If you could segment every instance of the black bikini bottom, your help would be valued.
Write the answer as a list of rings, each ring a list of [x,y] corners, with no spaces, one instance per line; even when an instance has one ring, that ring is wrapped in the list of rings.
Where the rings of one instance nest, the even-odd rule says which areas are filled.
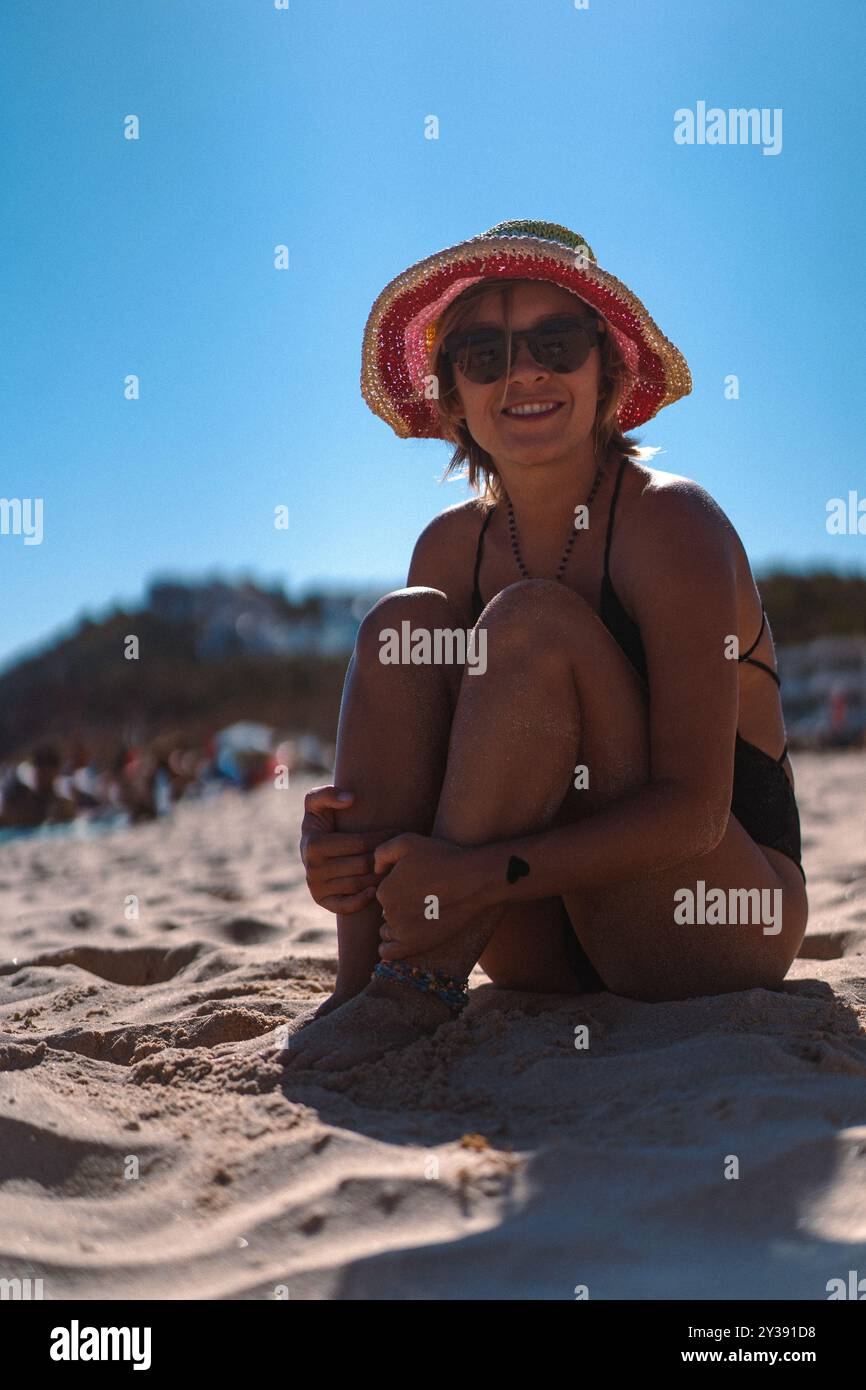
[[[801,864],[801,828],[794,790],[781,764],[756,746],[744,740],[737,734],[736,738],[731,812],[757,844],[783,852],[797,864],[805,883],[806,877]]]
[[[761,749],[741,738],[738,732],[736,737],[731,812],[756,843],[783,852],[795,862],[806,883],[806,877],[801,862],[801,828],[794,790],[781,764]],[[606,988],[579,941],[565,913],[563,927],[568,958],[586,993]]]

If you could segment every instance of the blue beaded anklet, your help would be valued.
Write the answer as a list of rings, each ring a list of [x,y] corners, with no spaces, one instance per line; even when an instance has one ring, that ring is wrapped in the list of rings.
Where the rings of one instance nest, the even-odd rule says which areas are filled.
[[[433,994],[444,1002],[455,1012],[461,1011],[468,1004],[468,978],[454,977],[435,971],[427,971],[400,961],[391,962],[379,961],[373,972],[373,976],[397,981],[408,985],[421,991]]]

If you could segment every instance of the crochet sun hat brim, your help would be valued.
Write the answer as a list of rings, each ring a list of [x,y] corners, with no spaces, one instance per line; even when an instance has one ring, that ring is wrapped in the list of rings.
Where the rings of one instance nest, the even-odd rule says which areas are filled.
[[[663,408],[691,392],[691,376],[684,356],[660,330],[638,297],[611,273],[601,268],[588,244],[579,235],[560,225],[537,221],[509,221],[415,263],[391,281],[375,300],[364,330],[360,389],[368,406],[402,438],[445,438],[435,406],[424,394],[431,370],[429,355],[439,317],[455,297],[481,280],[500,281],[517,278],[547,280],[577,295],[606,319],[629,368],[629,381],[617,411],[617,426],[624,432],[650,420]]]

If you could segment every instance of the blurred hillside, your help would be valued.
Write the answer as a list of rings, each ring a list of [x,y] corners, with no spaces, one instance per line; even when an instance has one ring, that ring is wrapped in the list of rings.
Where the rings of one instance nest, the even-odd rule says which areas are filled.
[[[133,611],[116,610],[99,622],[84,620],[73,633],[0,675],[0,760],[23,756],[36,742],[83,743],[94,757],[108,761],[122,748],[144,745],[169,729],[176,740],[194,745],[204,744],[214,731],[240,720],[255,720],[289,733],[313,733],[333,741],[346,665],[361,618],[380,594],[336,596],[315,595],[295,604],[281,590],[217,581],[196,585],[161,580],[150,585],[143,608]],[[138,638],[138,660],[125,657],[129,636]]]
[[[822,637],[849,635],[866,636],[866,576],[842,575],[829,571],[799,573],[777,570],[758,578],[757,583],[767,611],[776,645],[797,645]]]
[[[381,591],[352,595],[315,595],[293,603],[281,589],[215,581],[193,584],[161,580],[150,585],[142,608],[132,611],[116,610],[100,622],[82,621],[73,633],[0,675],[0,761],[24,756],[36,742],[82,742],[98,758],[110,759],[122,748],[146,744],[165,732],[191,744],[203,744],[214,731],[238,720],[256,720],[289,733],[312,733],[330,742],[335,736],[343,678],[359,622]],[[866,577],[777,571],[758,581],[778,648],[795,647],[821,638],[866,635]],[[128,636],[138,637],[139,659],[129,661],[124,654]]]

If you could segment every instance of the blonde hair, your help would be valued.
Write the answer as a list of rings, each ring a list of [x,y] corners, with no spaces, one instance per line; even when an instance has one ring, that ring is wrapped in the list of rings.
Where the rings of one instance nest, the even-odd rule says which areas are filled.
[[[465,421],[456,417],[455,408],[459,400],[452,364],[443,351],[445,338],[465,325],[477,300],[483,295],[498,291],[504,312],[509,350],[511,333],[513,291],[514,285],[539,283],[529,279],[510,279],[502,282],[480,281],[457,296],[441,315],[429,350],[428,370],[438,381],[439,395],[433,402],[445,435],[456,446],[443,475],[443,481],[453,474],[463,474],[484,503],[494,505],[504,497],[502,483],[492,457],[472,438]],[[614,336],[608,329],[600,337],[600,385],[595,426],[598,461],[606,460],[612,451],[640,459],[654,455],[659,450],[640,446],[637,440],[622,433],[616,424],[616,412],[630,379],[630,371]],[[586,301],[580,300],[581,305],[599,321],[606,322]],[[503,401],[507,391],[509,378],[506,374],[503,383]]]

